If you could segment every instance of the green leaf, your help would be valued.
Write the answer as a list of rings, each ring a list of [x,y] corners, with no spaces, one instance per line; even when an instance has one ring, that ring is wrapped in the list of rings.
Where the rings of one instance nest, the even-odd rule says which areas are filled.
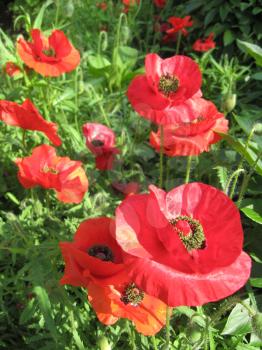
[[[26,307],[24,309],[20,316],[19,320],[19,324],[22,325],[28,322],[33,316],[36,310],[36,304],[34,299],[31,299],[28,303]]]
[[[228,175],[227,173],[227,169],[225,167],[219,166],[215,166],[217,167],[213,168],[217,170],[217,175],[219,179],[219,181],[223,190],[225,189]]]
[[[254,165],[254,163],[257,157],[256,153],[254,152],[249,148],[246,149],[243,143],[238,140],[234,139],[230,134],[217,133],[232,146],[234,150],[244,157],[245,159],[250,165],[252,168]],[[260,160],[255,167],[254,170],[259,174],[262,176],[262,163]]]
[[[46,8],[52,4],[53,4],[53,0],[48,0],[47,2],[43,4],[33,24],[33,28],[36,28],[41,29],[41,27],[44,15]]]
[[[247,53],[255,59],[257,65],[262,66],[262,48],[259,46],[254,44],[239,40],[237,40],[237,43],[240,49]]]
[[[227,46],[231,44],[234,40],[234,35],[232,31],[228,30],[227,29],[224,33],[223,40],[225,46]]]
[[[241,211],[249,218],[253,221],[258,222],[256,223],[262,224],[262,216],[251,208],[242,208]]]
[[[250,278],[250,283],[253,287],[262,288],[262,278]]]
[[[239,304],[237,304],[233,309],[230,314],[228,318],[225,326],[221,334],[224,335],[244,335],[250,332],[252,328],[251,326],[251,322],[248,311],[247,310],[243,305]],[[244,301],[247,302],[249,301]]]
[[[103,70],[108,69],[111,65],[110,61],[105,57],[100,55],[92,55],[88,56],[88,62],[91,67],[92,68],[96,70]]]
[[[52,316],[52,312],[51,305],[48,295],[46,291],[43,287],[39,286],[35,286],[33,290],[37,297],[39,304],[39,306],[44,318],[46,326],[50,332],[55,341],[57,340],[57,333],[54,321]]]

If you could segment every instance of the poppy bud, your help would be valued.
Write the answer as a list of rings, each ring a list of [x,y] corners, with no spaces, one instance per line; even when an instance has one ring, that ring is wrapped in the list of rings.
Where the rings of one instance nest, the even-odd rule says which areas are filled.
[[[225,113],[229,113],[230,112],[235,108],[236,104],[237,95],[236,94],[228,93],[228,94],[224,96],[222,106],[222,108]]]
[[[108,341],[108,340],[105,336],[101,336],[98,340],[98,344],[100,348],[100,350],[112,350],[112,348]]]
[[[252,317],[252,327],[254,332],[259,339],[262,340],[262,313],[259,312],[255,314],[256,315]]]
[[[254,132],[259,135],[262,135],[262,123],[256,123],[254,126]]]
[[[72,0],[69,0],[66,5],[65,8],[65,13],[67,17],[72,17],[73,14],[75,9],[74,5]]]
[[[121,34],[121,39],[123,44],[127,44],[128,41],[130,37],[130,30],[128,26],[127,25],[123,25],[121,29],[122,29]]]

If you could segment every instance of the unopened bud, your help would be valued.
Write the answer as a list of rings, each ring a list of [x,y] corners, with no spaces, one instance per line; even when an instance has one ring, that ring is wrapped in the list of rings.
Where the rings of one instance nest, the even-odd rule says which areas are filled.
[[[252,318],[252,327],[254,332],[261,341],[262,339],[262,313],[258,312]]]
[[[256,123],[254,126],[254,130],[255,134],[261,135],[262,133],[262,123]]]
[[[121,29],[121,40],[124,45],[127,44],[128,41],[130,37],[130,30],[128,26],[127,25],[123,25]]]
[[[235,108],[236,104],[237,95],[229,93],[230,94],[225,95],[223,99],[222,108],[225,113],[229,113],[230,112]]]
[[[100,348],[100,350],[112,350],[112,348],[108,341],[108,340],[105,336],[101,336],[98,340],[98,344]]]

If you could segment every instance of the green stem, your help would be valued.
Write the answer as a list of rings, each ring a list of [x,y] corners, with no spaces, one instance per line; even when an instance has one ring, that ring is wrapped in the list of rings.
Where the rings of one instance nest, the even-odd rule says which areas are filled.
[[[166,314],[166,339],[165,350],[169,350],[170,348],[170,320],[172,312],[172,308],[171,307],[167,307]]]
[[[245,173],[245,171],[246,170],[238,168],[240,169],[238,169],[232,173],[230,177],[228,179],[225,186],[224,192],[228,195],[229,190],[231,182],[237,175],[238,177],[240,173]],[[235,185],[236,185],[235,180],[234,182],[231,189],[229,197],[232,198],[234,193]]]
[[[152,343],[154,350],[158,350],[157,344],[156,341],[156,337],[154,336],[151,337]]]
[[[75,126],[77,131],[79,131],[78,116],[78,69],[76,69],[75,74],[74,84],[75,90]]]
[[[160,168],[159,183],[159,187],[162,188],[163,184],[163,158],[164,142],[164,128],[161,124],[160,129]]]
[[[180,47],[181,42],[182,32],[180,31],[179,30],[178,34],[176,48],[176,55],[178,55]]]
[[[186,175],[185,179],[185,183],[188,183],[190,179],[191,164],[192,162],[192,156],[189,156],[187,159]]]

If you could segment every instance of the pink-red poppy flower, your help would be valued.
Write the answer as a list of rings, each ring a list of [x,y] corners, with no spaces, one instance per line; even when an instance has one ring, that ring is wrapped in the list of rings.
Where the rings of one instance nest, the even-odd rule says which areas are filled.
[[[158,7],[161,8],[165,7],[166,3],[166,0],[154,0],[155,7],[156,6]]]
[[[75,49],[62,31],[58,30],[53,30],[50,36],[47,39],[39,29],[33,29],[31,32],[32,42],[27,42],[22,37],[17,40],[17,52],[24,63],[41,75],[46,76],[57,77],[64,73],[74,70],[80,64],[80,56],[79,51]]]
[[[193,45],[193,50],[197,51],[202,52],[208,51],[214,48],[215,48],[216,44],[213,39],[214,39],[214,33],[210,33],[208,37],[204,39],[197,39]]]
[[[6,74],[10,76],[10,77],[14,77],[19,75],[21,74],[21,70],[20,70],[19,66],[18,66],[14,63],[10,61],[8,61],[5,66],[5,70]]]
[[[251,266],[251,258],[242,250],[243,240],[243,232],[239,212],[235,204],[222,192],[211,186],[200,183],[190,183],[173,189],[168,193],[152,185],[149,187],[150,194],[133,195],[126,198],[116,210],[116,239],[124,251],[129,254],[125,256],[125,262],[131,266],[130,273],[136,285],[147,293],[160,299],[170,306],[186,305],[191,306],[200,305],[222,299],[234,293],[244,285],[249,277]]]
[[[32,102],[28,98],[20,105],[14,102],[4,100],[0,100],[0,120],[1,120],[8,125],[17,126],[26,130],[40,131],[46,135],[52,143],[56,146],[60,146],[62,142],[60,138],[57,133],[57,124],[50,122],[46,121],[41,115],[37,109]]]
[[[168,29],[166,32],[167,34],[171,34],[180,32],[184,35],[188,35],[188,31],[184,28],[191,27],[193,24],[193,22],[190,16],[186,16],[185,18],[176,17],[172,17],[168,18],[168,22],[172,25],[172,28]]]
[[[182,122],[187,122],[196,118],[195,111],[192,107],[195,103],[194,98],[201,96],[200,87],[201,87],[202,77],[199,67],[192,59],[186,56],[177,55],[166,59],[162,59],[156,54],[147,54],[145,61],[145,67],[146,73],[138,76],[134,78],[128,88],[127,95],[132,106],[138,114],[151,121],[161,125],[172,124]]]
[[[163,302],[156,298],[146,294],[133,283],[128,283],[117,286],[110,285],[106,287],[102,287],[91,282],[88,286],[88,298],[97,315],[100,322],[106,325],[112,325],[120,318],[125,318],[134,322],[136,330],[146,336],[151,336],[155,334],[165,325],[166,311],[166,306]]]
[[[88,180],[80,161],[74,161],[67,157],[58,157],[54,148],[48,145],[42,145],[33,149],[31,156],[17,159],[14,161],[18,167],[18,178],[23,187],[28,188],[32,188],[38,186],[40,186],[46,189],[54,189],[58,200],[67,203],[80,203],[82,200],[88,188]]]
[[[95,155],[96,159],[96,168],[100,170],[108,170],[112,169],[114,160],[116,154],[120,153],[119,149],[115,147],[115,135],[113,131],[109,128],[102,124],[94,123],[87,123],[83,125],[83,133],[85,137],[86,141],[86,145],[91,152]]]
[[[113,219],[105,217],[87,219],[81,223],[74,237],[73,242],[61,242],[60,245],[65,262],[65,271],[60,283],[76,286],[88,287],[88,297],[91,304],[94,308],[100,321],[107,325],[115,323],[120,318],[126,318],[132,320],[135,324],[138,331],[146,335],[154,334],[161,329],[164,324],[165,320],[166,305],[162,302],[145,294],[132,283],[127,274],[126,267],[123,263],[123,255],[125,255],[115,239],[115,223]]]
[[[218,112],[217,108],[212,102],[199,98],[196,107],[199,117],[190,122],[164,126],[163,149],[164,153],[170,157],[179,156],[187,156],[198,155],[205,151],[209,151],[211,144],[217,143],[221,138],[217,132],[226,133],[228,129],[228,121],[222,113]],[[150,144],[158,151],[160,151],[160,128],[157,133],[151,131],[150,138]]]
[[[127,196],[139,193],[140,187],[139,183],[135,182],[124,183],[114,182],[112,184],[113,188],[124,194],[126,196]]]

